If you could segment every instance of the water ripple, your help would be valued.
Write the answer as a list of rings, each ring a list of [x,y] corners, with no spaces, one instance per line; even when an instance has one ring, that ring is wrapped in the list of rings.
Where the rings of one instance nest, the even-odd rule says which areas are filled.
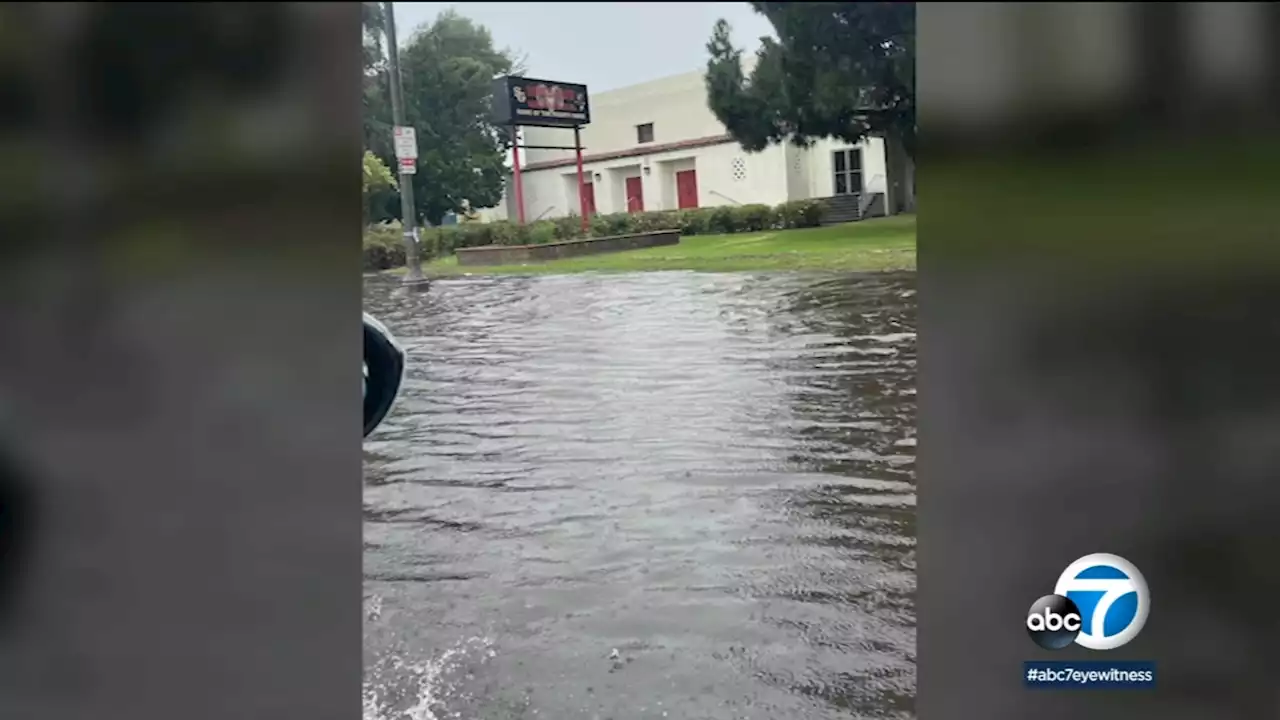
[[[411,354],[402,401],[366,445],[366,595],[377,600],[365,628],[371,687],[419,687],[414,717],[507,718],[913,718],[915,621],[915,341],[914,276],[700,274],[675,272],[634,275],[480,278],[439,281],[426,293],[411,295],[375,279],[366,288],[366,308],[386,322]],[[477,635],[490,639],[473,662],[457,649]],[[446,688],[423,679],[440,677],[441,657],[455,664]],[[365,719],[398,717],[389,704]]]

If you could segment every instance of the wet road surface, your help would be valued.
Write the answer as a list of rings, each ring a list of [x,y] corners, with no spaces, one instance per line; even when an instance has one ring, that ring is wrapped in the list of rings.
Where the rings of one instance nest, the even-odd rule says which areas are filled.
[[[366,279],[366,309],[385,322],[411,354],[402,400],[366,443],[365,493],[366,719],[676,719],[913,718],[915,546],[915,275],[713,274],[665,273],[449,279],[409,297],[391,279]]]

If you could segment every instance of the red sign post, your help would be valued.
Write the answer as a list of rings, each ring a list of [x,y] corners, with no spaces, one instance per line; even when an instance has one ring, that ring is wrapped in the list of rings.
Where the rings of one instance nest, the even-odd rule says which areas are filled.
[[[574,150],[576,155],[578,192],[583,234],[589,229],[589,211],[586,199],[580,128],[590,122],[589,96],[585,85],[508,76],[495,79],[492,104],[494,124],[510,128],[510,138],[513,156],[513,181],[518,223],[525,224],[525,216],[521,161],[519,155],[520,149],[547,149]],[[561,146],[521,145],[516,129],[522,126],[569,128],[574,130],[574,143],[573,147]]]

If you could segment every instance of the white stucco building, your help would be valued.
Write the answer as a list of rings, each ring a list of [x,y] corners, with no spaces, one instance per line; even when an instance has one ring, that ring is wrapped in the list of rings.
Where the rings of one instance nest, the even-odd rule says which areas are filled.
[[[601,214],[764,203],[772,206],[792,200],[830,198],[830,214],[846,220],[862,215],[893,213],[903,208],[905,200],[887,181],[885,142],[871,137],[856,145],[826,138],[805,149],[786,144],[772,146],[759,153],[747,153],[737,144],[707,106],[703,72],[697,71],[591,95],[591,123],[582,129],[587,208]],[[573,151],[527,149],[520,152],[526,222],[579,213],[576,160]],[[528,127],[522,129],[523,144],[573,146],[572,129]],[[481,212],[486,219],[517,219],[511,182],[501,206]]]

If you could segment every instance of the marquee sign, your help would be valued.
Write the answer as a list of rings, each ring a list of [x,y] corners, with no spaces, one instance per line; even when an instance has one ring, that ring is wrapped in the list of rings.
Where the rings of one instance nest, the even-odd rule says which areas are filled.
[[[574,127],[590,124],[589,100],[586,85],[511,76],[505,76],[494,81],[493,106],[493,119],[496,124],[503,125],[555,127]]]

